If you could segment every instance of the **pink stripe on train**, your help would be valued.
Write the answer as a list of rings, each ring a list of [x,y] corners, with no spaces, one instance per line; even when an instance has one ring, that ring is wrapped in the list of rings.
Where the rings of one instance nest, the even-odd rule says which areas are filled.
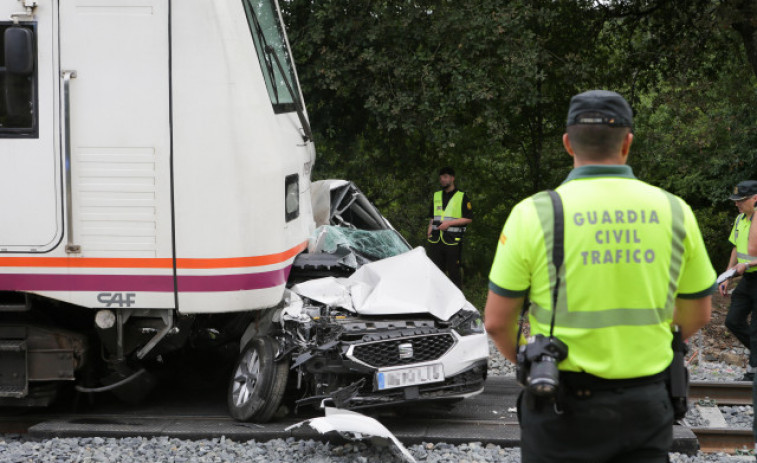
[[[174,277],[170,275],[78,275],[56,274],[0,274],[0,290],[9,291],[129,291],[174,292]],[[222,292],[263,289],[279,286],[286,283],[291,267],[272,271],[247,274],[217,275],[201,276],[178,276],[178,292]]]

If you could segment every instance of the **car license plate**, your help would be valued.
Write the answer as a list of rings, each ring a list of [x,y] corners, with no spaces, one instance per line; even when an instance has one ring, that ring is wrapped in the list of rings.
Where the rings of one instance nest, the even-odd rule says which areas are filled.
[[[423,366],[406,368],[386,371],[381,371],[376,374],[377,385],[379,390],[410,386],[444,381],[444,374],[442,364],[432,364]]]

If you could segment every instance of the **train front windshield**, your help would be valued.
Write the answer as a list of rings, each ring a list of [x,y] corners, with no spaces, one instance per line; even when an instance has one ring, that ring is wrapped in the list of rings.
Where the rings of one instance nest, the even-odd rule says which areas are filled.
[[[296,102],[300,98],[297,87],[292,59],[287,45],[283,26],[274,0],[243,0],[246,14],[250,29],[264,77],[271,102],[276,113],[292,112],[297,110]]]

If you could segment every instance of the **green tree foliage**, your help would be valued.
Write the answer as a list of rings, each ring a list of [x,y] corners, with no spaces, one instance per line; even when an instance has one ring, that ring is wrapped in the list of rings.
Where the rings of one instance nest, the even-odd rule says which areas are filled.
[[[688,0],[683,2],[645,1],[619,1],[608,4],[608,14],[616,19],[606,24],[610,35],[631,41],[619,58],[626,62],[616,66],[634,75],[633,89],[637,136],[630,161],[638,177],[684,197],[696,211],[714,266],[721,271],[726,267],[731,247],[727,238],[737,211],[727,197],[737,181],[757,177],[757,111],[755,107],[757,92],[757,52],[756,47],[757,2],[738,0]]]
[[[675,80],[660,84],[656,92],[647,94],[638,105],[638,125],[644,129],[643,136],[639,136],[634,148],[636,155],[630,162],[639,176],[649,182],[674,192],[686,199],[695,209],[714,264],[721,270],[726,267],[731,245],[726,241],[737,210],[727,198],[737,181],[757,178],[757,110],[755,106],[755,80],[742,61],[736,59],[722,64],[717,75],[707,76],[693,70]]]
[[[445,164],[455,166],[458,186],[472,197],[476,214],[465,243],[466,278],[486,276],[500,229],[513,204],[538,190],[559,185],[573,163],[560,144],[570,95],[592,88],[614,89],[627,97],[637,112],[631,163],[639,177],[681,195],[693,205],[702,224],[715,265],[721,267],[728,251],[727,234],[735,209],[725,198],[737,180],[757,177],[755,158],[755,78],[748,40],[753,40],[753,0],[616,1],[562,0],[473,0],[462,2],[447,0],[292,0],[281,2],[319,153],[314,178],[347,178],[356,181],[414,246],[424,243],[432,192],[437,188],[437,169]]]

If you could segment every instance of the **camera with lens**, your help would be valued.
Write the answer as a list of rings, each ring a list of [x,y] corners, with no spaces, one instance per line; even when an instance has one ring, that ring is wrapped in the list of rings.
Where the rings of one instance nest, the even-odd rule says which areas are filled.
[[[520,347],[517,356],[517,380],[531,393],[540,397],[553,397],[556,393],[559,386],[559,372],[557,364],[568,356],[568,346],[557,338],[538,334],[529,339],[528,343]]]

